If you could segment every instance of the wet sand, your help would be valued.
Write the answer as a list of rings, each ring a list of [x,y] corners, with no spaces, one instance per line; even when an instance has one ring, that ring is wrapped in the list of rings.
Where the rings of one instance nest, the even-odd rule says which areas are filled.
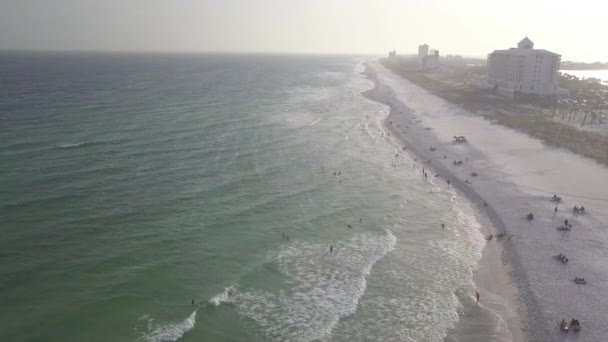
[[[513,237],[489,241],[475,276],[476,284],[481,288],[482,299],[487,296],[498,296],[512,311],[502,308],[495,308],[507,322],[513,341],[599,341],[608,335],[605,319],[608,315],[608,237],[607,229],[608,211],[608,169],[591,160],[562,149],[547,147],[543,142],[485,120],[434,95],[391,72],[378,63],[368,63],[366,74],[377,85],[365,95],[390,106],[391,112],[385,124],[423,166],[442,177],[477,206],[481,215],[492,224],[484,225],[497,232],[504,231]],[[563,334],[557,328],[557,323],[563,318],[569,320],[573,317],[579,319],[584,327],[580,333]],[[568,218],[573,224],[572,232],[559,232],[555,228]],[[571,210],[574,205],[585,206],[588,212],[584,215],[573,216]],[[562,197],[558,212],[554,213],[555,204],[549,200],[554,193]],[[568,266],[559,262],[552,256],[565,253],[570,260]],[[467,144],[454,144],[451,137],[463,135],[469,140]],[[576,285],[573,281],[575,276],[584,277],[589,281],[589,285]],[[536,214],[532,223],[522,218],[529,212]],[[456,166],[453,161],[463,161],[462,165]],[[472,172],[478,173],[477,177],[470,176]]]

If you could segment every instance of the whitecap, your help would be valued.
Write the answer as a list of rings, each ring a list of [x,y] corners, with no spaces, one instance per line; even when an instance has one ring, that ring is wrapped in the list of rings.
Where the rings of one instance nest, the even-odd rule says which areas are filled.
[[[72,148],[82,146],[86,144],[86,142],[81,142],[77,143],[67,143],[58,145],[59,148]]]
[[[386,233],[371,233],[359,234],[346,241],[333,243],[333,252],[329,253],[329,246],[325,244],[296,241],[284,246],[274,258],[278,270],[285,275],[287,288],[276,293],[259,289],[248,289],[238,290],[234,284],[209,300],[209,303],[216,306],[224,303],[233,305],[240,316],[256,323],[268,340],[279,341],[311,341],[327,338],[342,318],[355,314],[360,299],[366,290],[366,277],[371,271],[373,265],[393,250],[397,239],[387,230]]]
[[[210,299],[208,302],[210,304],[217,307],[223,303],[230,303],[231,299],[231,295],[232,295],[237,292],[236,285],[232,285],[230,286],[225,288],[223,292],[218,294]]]
[[[156,325],[153,318],[148,315],[142,316],[142,320],[147,320],[148,333],[144,334],[140,340],[150,342],[173,342],[178,340],[187,332],[195,327],[197,310],[195,310],[183,321],[175,323],[168,323]]]
[[[310,126],[314,126],[315,125],[323,119],[322,117],[315,120],[315,121],[310,124]]]

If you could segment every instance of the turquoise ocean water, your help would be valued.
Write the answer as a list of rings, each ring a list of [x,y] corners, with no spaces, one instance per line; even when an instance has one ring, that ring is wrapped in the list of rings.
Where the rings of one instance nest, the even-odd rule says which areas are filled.
[[[361,96],[372,84],[362,76],[362,57],[300,56],[47,54],[2,53],[0,73],[0,173],[0,341],[428,341],[459,340],[452,330],[467,306],[474,288],[471,275],[484,241],[470,206],[439,181],[423,179],[420,168],[381,127],[388,109]],[[489,314],[465,335],[486,342],[496,327]]]

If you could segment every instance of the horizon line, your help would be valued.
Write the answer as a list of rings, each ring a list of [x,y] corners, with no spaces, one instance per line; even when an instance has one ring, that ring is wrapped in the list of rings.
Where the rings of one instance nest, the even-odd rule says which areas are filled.
[[[0,48],[0,53],[31,53],[50,54],[54,53],[59,54],[67,54],[71,53],[76,54],[133,54],[131,55],[142,54],[173,55],[230,55],[289,56],[385,56],[390,49],[383,53],[373,52],[321,52],[299,51],[248,51],[228,50],[220,51],[188,50],[108,50],[86,49],[44,49],[22,48]],[[441,56],[444,57],[450,55],[459,55],[465,58],[478,59],[486,59],[487,55],[466,54],[458,53],[451,53]],[[608,63],[608,61],[604,62],[600,61],[585,61],[568,59],[561,62],[583,63],[587,64],[602,63]],[[399,53],[397,49],[398,55],[405,56],[417,56],[416,52]]]

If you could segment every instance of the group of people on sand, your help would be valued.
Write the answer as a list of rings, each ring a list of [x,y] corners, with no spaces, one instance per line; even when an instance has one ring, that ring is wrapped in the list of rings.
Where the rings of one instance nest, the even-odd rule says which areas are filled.
[[[562,320],[559,325],[561,331],[568,332],[569,330],[573,330],[576,332],[580,331],[581,327],[580,322],[573,318],[569,324],[564,320]],[[495,235],[491,234],[485,237],[485,240],[490,241],[495,238],[498,239],[503,238],[506,234],[505,232],[501,232]],[[565,254],[561,253],[555,256],[555,258],[564,264],[568,264],[569,259]],[[572,224],[566,218],[564,221],[564,225],[558,228],[558,230],[569,230],[572,228]],[[574,206],[573,211],[574,214],[580,214],[585,213],[585,208],[582,206]],[[555,193],[550,200],[556,204],[562,202],[562,198]],[[586,284],[586,279],[575,277],[574,282],[577,284]],[[454,137],[454,142],[459,143],[466,142],[466,138],[462,137]],[[525,217],[526,220],[530,221],[534,220],[534,213],[530,212]],[[453,160],[453,166],[460,166],[464,164],[462,160]],[[429,150],[432,152],[436,151],[436,147],[430,145]],[[475,292],[476,302],[479,303],[479,293]],[[423,167],[423,175],[426,179],[427,175],[425,169]],[[475,178],[478,174],[474,172],[470,175]],[[471,184],[468,179],[464,182],[467,184]],[[448,186],[450,185],[450,180],[446,179]],[[555,214],[558,210],[557,204],[555,207]],[[444,159],[448,159],[446,155],[443,155]],[[441,224],[442,228],[446,228],[444,224]],[[509,240],[510,238],[514,235],[509,235]],[[486,204],[484,201],[484,207]]]
[[[494,236],[493,234],[489,234],[485,239],[488,241],[491,241],[495,236],[498,239],[502,239],[506,234],[507,233],[503,231]],[[510,240],[510,238],[514,235],[509,235],[508,240]]]
[[[569,324],[563,319],[561,321],[559,325],[561,331],[566,332],[570,332],[568,331],[572,330],[576,332],[580,331],[581,327],[580,322],[576,319],[573,318]]]
[[[563,318],[559,324],[560,331],[567,333],[571,330],[576,332],[580,331],[581,327],[580,322],[576,319],[573,318],[568,324]],[[566,230],[568,231],[572,229],[572,225],[568,219],[564,219],[564,224],[556,228],[559,230]],[[562,253],[555,256],[561,263],[567,264],[570,260]],[[584,278],[575,277],[574,282],[579,285],[586,285],[587,283]],[[585,209],[581,205],[581,207],[576,206],[572,209],[575,214],[580,213],[584,213]],[[552,201],[557,203],[561,202],[562,198],[554,194],[551,199]],[[554,212],[557,213],[559,207],[555,206]]]

